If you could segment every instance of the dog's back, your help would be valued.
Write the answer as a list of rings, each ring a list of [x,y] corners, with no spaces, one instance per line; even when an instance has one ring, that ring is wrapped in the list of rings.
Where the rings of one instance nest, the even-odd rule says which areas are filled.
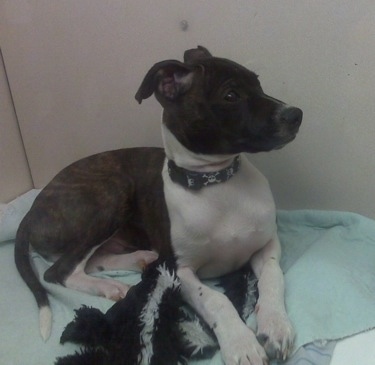
[[[170,245],[164,243],[169,240],[169,228],[165,204],[161,171],[165,157],[163,148],[129,148],[100,153],[80,160],[63,169],[39,194],[21,223],[17,233],[15,248],[15,263],[21,276],[33,293],[40,310],[42,333],[44,338],[49,338],[49,325],[44,325],[51,320],[47,293],[32,269],[29,256],[29,245],[45,258],[56,262],[45,274],[45,279],[50,282],[64,284],[63,280],[74,268],[84,253],[109,238],[116,230],[121,229],[127,240],[135,247],[141,249],[150,249],[151,245],[162,253],[168,254]],[[67,251],[71,254],[68,262],[59,258]]]

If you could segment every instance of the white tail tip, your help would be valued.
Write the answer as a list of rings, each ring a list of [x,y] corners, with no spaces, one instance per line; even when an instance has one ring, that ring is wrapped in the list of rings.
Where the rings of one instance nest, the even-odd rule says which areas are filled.
[[[40,332],[42,337],[45,342],[47,341],[51,334],[52,322],[52,312],[50,307],[48,306],[44,306],[40,308],[39,314]]]

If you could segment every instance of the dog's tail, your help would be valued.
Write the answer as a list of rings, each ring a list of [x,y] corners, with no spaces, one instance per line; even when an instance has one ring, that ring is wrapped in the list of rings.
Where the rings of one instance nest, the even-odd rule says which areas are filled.
[[[43,287],[33,269],[30,261],[29,250],[29,232],[27,228],[27,215],[21,223],[17,232],[15,244],[15,264],[22,278],[30,289],[36,300],[39,310],[39,314],[40,332],[43,339],[45,341],[50,337],[52,324],[52,313],[46,289]]]

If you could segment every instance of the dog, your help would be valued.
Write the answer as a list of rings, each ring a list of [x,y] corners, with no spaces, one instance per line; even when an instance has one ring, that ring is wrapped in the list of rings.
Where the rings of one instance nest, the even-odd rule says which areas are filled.
[[[212,56],[206,48],[199,46],[184,53],[184,62],[169,60],[156,63],[148,72],[134,98],[140,103],[154,94],[163,109],[162,132],[164,148],[129,148],[101,153],[79,160],[61,171],[41,192],[21,223],[16,236],[15,260],[19,273],[33,293],[39,308],[42,338],[47,339],[50,333],[52,316],[46,291],[37,278],[30,263],[29,246],[54,263],[44,274],[45,281],[116,300],[123,298],[130,287],[113,280],[97,278],[88,274],[102,270],[123,269],[141,270],[159,257],[176,255],[182,296],[212,328],[218,340],[225,365],[267,364],[268,358],[285,359],[293,347],[294,331],[285,309],[283,275],[279,263],[281,253],[276,224],[275,205],[267,180],[248,160],[244,153],[265,152],[281,148],[294,139],[301,125],[303,112],[263,93],[257,74],[230,60]],[[245,325],[226,296],[204,285],[200,279],[222,276],[243,266],[249,261],[258,280],[259,297],[256,306],[257,327],[256,334]]]

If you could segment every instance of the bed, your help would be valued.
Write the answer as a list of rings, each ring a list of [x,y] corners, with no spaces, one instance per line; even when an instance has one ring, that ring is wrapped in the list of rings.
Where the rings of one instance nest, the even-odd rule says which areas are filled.
[[[278,229],[283,248],[282,267],[285,274],[286,288],[286,306],[297,333],[294,354],[285,365],[358,365],[375,365],[375,258],[375,221],[353,213],[309,210],[295,211],[278,211]],[[19,223],[40,191],[34,189],[7,204],[0,204],[0,326],[1,330],[0,353],[0,364],[15,365],[52,365],[57,357],[73,353],[78,348],[72,344],[59,345],[59,339],[64,327],[74,318],[74,310],[84,304],[106,311],[112,304],[110,300],[95,297],[43,282],[49,291],[53,315],[53,326],[50,338],[45,344],[39,334],[37,309],[32,295],[17,273],[13,260],[14,238]],[[138,274],[122,271],[99,273],[104,276],[115,277],[131,284],[137,283],[140,279]],[[32,252],[32,258],[36,271],[42,274],[50,264],[37,254]],[[198,365],[221,364],[220,354],[216,353],[211,359],[191,362]],[[254,317],[248,319],[249,326],[254,326]]]

